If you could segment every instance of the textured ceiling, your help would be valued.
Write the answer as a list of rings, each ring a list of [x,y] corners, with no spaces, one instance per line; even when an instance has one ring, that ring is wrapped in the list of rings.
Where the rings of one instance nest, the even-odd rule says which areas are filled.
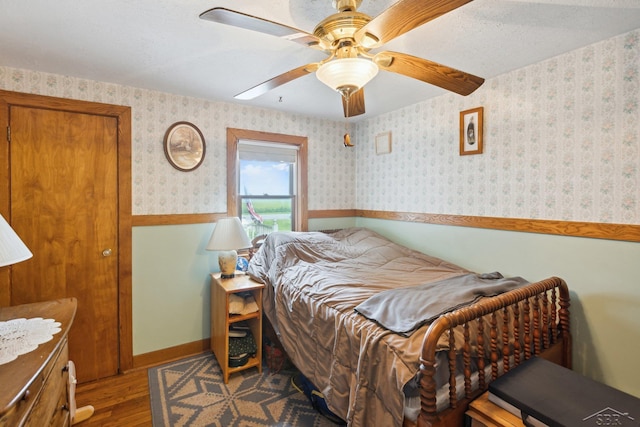
[[[329,0],[217,0],[104,0],[99,2],[83,0],[0,0],[0,65],[66,75],[219,101],[236,102],[234,95],[293,68],[325,58],[325,54],[276,37],[198,19],[201,13],[214,7],[221,6],[312,32],[318,22],[335,12]],[[412,54],[489,79],[501,74],[640,27],[640,0],[475,0],[386,44],[381,48]],[[340,96],[318,81],[313,74],[286,84],[244,104],[334,119],[343,120]],[[393,73],[382,72],[365,87],[366,114],[352,119],[357,120],[397,109],[445,93],[442,89]],[[359,11],[374,17],[395,1],[389,0],[363,0]]]

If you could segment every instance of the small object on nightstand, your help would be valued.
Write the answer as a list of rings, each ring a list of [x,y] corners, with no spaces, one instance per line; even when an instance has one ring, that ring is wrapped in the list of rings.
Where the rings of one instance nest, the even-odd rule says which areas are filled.
[[[244,272],[247,272],[249,265],[249,263],[247,259],[239,256],[237,260],[236,266],[236,270]]]

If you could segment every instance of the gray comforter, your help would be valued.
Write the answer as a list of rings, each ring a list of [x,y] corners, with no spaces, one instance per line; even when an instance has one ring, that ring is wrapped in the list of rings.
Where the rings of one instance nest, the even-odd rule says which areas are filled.
[[[419,355],[427,325],[423,325],[409,337],[402,336],[373,322],[356,312],[354,308],[376,294],[391,289],[435,282],[471,273],[461,267],[398,245],[367,229],[355,228],[340,231],[331,235],[320,233],[271,233],[250,263],[249,273],[253,278],[266,284],[263,303],[264,312],[278,332],[283,345],[294,363],[323,393],[330,408],[352,426],[402,426],[405,395],[403,389],[416,375],[419,369]]]
[[[444,313],[448,312],[472,303],[483,297],[494,296],[530,283],[521,277],[505,278],[498,272],[485,274],[475,274],[471,273],[435,282],[430,282],[415,286],[399,288],[384,291],[371,297],[364,302],[355,307],[356,311],[368,318],[375,321],[387,329],[405,336],[409,336],[421,326],[431,322]]]

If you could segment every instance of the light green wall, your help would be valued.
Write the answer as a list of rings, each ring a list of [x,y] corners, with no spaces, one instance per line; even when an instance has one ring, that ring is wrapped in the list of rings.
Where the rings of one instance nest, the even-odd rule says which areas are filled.
[[[636,368],[640,347],[640,244],[627,242],[459,227],[359,218],[356,225],[372,229],[400,243],[426,253],[440,257],[477,272],[499,271],[506,276],[519,275],[530,281],[536,281],[552,276],[562,277],[567,283],[572,296],[571,313],[574,369],[592,378],[640,397],[640,370]]]
[[[447,260],[477,272],[499,271],[507,276],[518,275],[534,282],[551,276],[562,277],[568,284],[572,295],[571,315],[573,339],[574,369],[590,377],[640,397],[640,370],[635,369],[640,348],[640,247],[637,243],[447,226],[358,218],[310,220],[309,229],[314,230],[359,226],[368,227],[402,244]],[[213,228],[213,224],[135,227],[133,233],[133,327],[134,356],[208,338],[210,313],[209,272],[218,271],[216,253],[204,249]]]
[[[218,270],[216,253],[204,250],[213,229],[213,224],[188,225],[133,227],[133,275],[132,296],[133,326],[133,354],[137,355],[196,341],[209,337],[210,306],[209,273]]]
[[[330,230],[351,227],[356,227],[356,218],[335,218],[333,219],[315,219],[309,221],[309,231]]]
[[[133,227],[133,275],[132,296],[133,324],[133,354],[138,355],[197,341],[210,337],[210,273],[219,271],[216,252],[204,250],[213,229],[213,224]],[[355,218],[310,220],[309,227],[313,230],[341,228],[355,225]]]

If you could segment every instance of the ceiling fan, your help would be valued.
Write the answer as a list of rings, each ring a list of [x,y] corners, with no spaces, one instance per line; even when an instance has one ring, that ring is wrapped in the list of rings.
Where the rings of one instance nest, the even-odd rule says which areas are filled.
[[[259,96],[277,87],[314,72],[321,81],[341,93],[345,118],[365,113],[363,86],[374,77],[380,69],[411,77],[462,95],[470,94],[483,84],[484,79],[431,61],[406,54],[390,51],[370,52],[397,37],[425,23],[468,3],[473,0],[399,0],[374,18],[356,11],[363,0],[331,0],[338,13],[331,15],[319,23],[311,34],[293,27],[221,7],[213,8],[202,13],[199,18],[251,30],[290,40],[308,47],[325,51],[330,56],[319,62],[303,65],[268,80],[236,95],[236,99],[248,100]]]

